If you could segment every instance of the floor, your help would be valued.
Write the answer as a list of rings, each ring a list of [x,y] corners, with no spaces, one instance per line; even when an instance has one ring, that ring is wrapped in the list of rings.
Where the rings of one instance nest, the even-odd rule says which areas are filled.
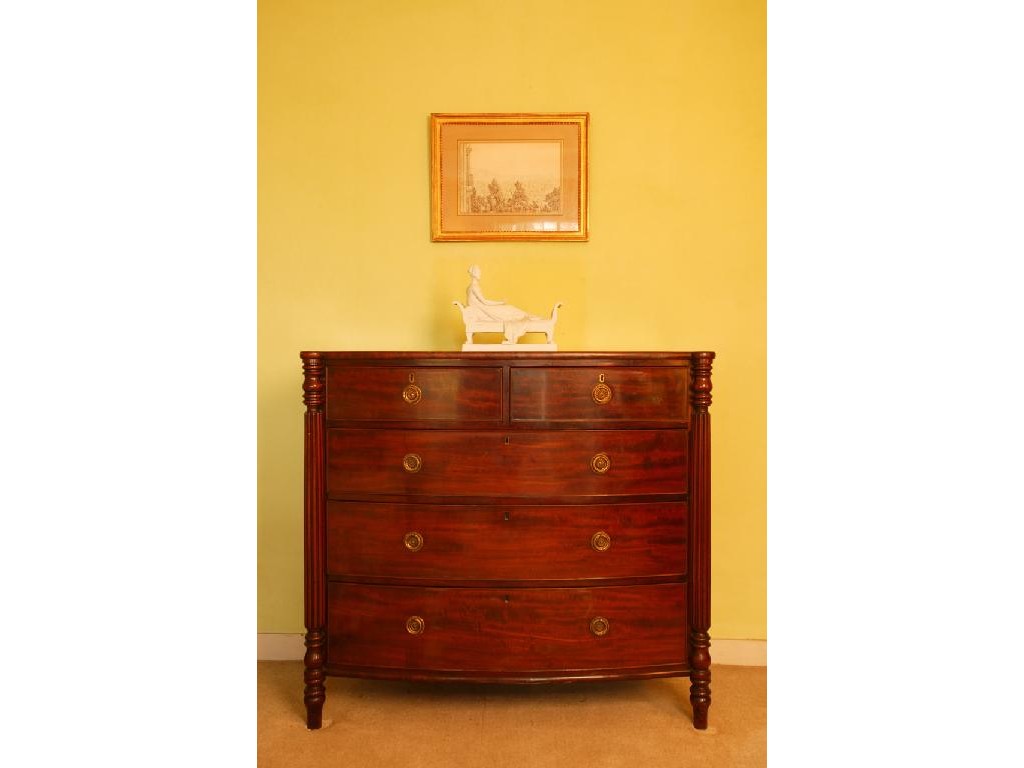
[[[767,670],[763,667],[713,666],[710,728],[703,732],[692,729],[687,678],[534,686],[409,683],[328,678],[323,730],[310,732],[305,728],[301,662],[258,662],[257,737],[258,763],[261,768],[315,766],[430,768],[436,767],[604,767],[766,766]]]

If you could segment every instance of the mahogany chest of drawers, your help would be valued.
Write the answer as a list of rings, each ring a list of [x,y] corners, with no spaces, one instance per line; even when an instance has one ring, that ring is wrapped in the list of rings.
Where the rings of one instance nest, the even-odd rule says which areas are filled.
[[[536,683],[689,675],[694,727],[706,728],[710,694],[710,418],[712,352],[572,353],[303,352],[305,419],[305,699],[308,728],[320,728],[326,675],[390,679]]]

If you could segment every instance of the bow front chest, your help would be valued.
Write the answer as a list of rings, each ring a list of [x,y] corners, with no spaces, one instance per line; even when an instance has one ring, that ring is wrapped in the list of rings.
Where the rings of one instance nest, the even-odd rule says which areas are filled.
[[[710,692],[710,418],[712,352],[574,353],[303,352],[305,414],[305,698],[308,728],[320,728],[327,675],[414,680],[539,683],[689,675],[694,727],[706,729]]]

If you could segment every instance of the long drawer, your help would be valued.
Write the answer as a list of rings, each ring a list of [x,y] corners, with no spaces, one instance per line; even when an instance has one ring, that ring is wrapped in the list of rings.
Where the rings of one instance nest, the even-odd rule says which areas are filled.
[[[686,502],[542,506],[495,506],[330,502],[327,506],[327,571],[332,576],[380,578],[491,580],[565,580],[654,576],[679,577],[686,573],[687,521]]]
[[[661,430],[465,431],[330,429],[327,435],[327,494],[382,494],[463,496],[567,496],[584,495],[677,494],[686,492],[686,431],[678,429]]]
[[[417,670],[452,670],[501,673],[560,670],[617,669],[685,663],[687,655],[686,584],[664,584],[622,587],[491,589],[402,587],[331,583],[328,587],[328,665]]]

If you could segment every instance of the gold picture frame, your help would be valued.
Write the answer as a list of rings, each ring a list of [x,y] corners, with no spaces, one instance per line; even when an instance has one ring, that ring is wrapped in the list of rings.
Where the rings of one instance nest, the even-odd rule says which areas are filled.
[[[433,241],[586,241],[589,237],[588,198],[589,113],[435,113],[430,116],[431,152],[431,232]]]

